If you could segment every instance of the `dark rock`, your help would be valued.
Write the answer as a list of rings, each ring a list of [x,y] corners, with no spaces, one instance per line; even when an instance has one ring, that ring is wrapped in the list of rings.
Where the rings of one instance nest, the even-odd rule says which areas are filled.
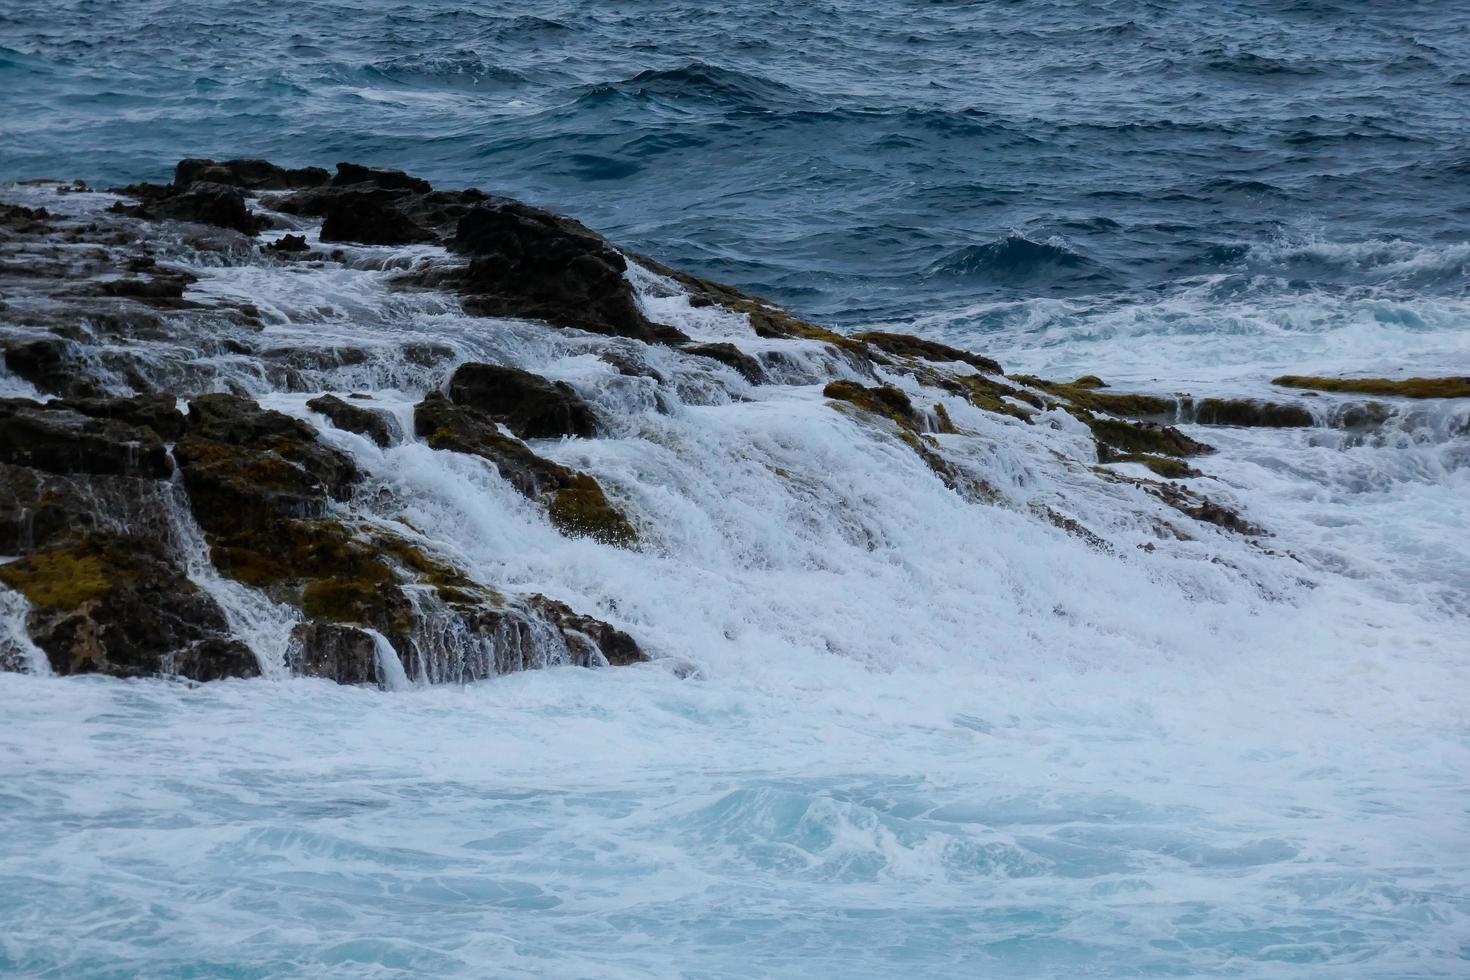
[[[368,436],[378,445],[385,448],[400,441],[402,434],[396,419],[385,411],[354,405],[334,395],[323,395],[307,402],[307,407],[326,416],[338,428]]]
[[[343,685],[383,685],[374,636],[360,628],[340,624],[312,622],[299,624],[293,629],[286,656],[286,666],[293,674],[327,679]]]
[[[1208,398],[1185,406],[1193,411],[1193,419],[1196,424],[1253,427],[1311,427],[1314,423],[1313,415],[1304,407],[1296,404],[1266,402],[1257,400]]]
[[[434,241],[435,234],[412,219],[400,206],[397,194],[371,187],[360,190],[355,189],[333,194],[325,203],[325,218],[320,235],[321,242],[345,242],[374,245],[395,245]]]
[[[144,205],[147,213],[140,215],[194,222],[235,230],[252,236],[257,229],[255,220],[246,207],[243,195],[239,189],[227,185],[200,181],[168,196]]]
[[[855,334],[853,339],[867,343],[885,352],[904,357],[914,357],[936,362],[960,362],[968,364],[985,373],[998,374],[1002,373],[1002,366],[992,359],[942,344],[905,334],[874,331]]]
[[[54,473],[79,473],[167,478],[174,471],[165,446],[155,431],[114,418],[95,418],[57,403],[44,404],[20,399],[0,400],[0,462],[35,468]]]
[[[41,391],[53,395],[97,393],[97,386],[85,378],[85,373],[79,370],[74,344],[57,336],[16,343],[6,347],[4,355],[5,365],[9,371],[27,381]]]
[[[1180,457],[1212,453],[1215,449],[1185,435],[1174,427],[1155,423],[1126,421],[1119,419],[1094,416],[1079,409],[1075,414],[1088,425],[1100,447],[1105,446],[1128,454],[1147,454]]]
[[[570,486],[574,471],[538,456],[523,443],[500,432],[495,420],[483,412],[453,403],[437,392],[431,392],[415,408],[415,433],[433,448],[481,456],[495,465],[501,476],[523,494],[534,498],[544,493],[552,493]]]
[[[467,310],[478,315],[516,317],[544,320],[554,325],[576,327],[597,333],[630,337],[642,340],[671,342],[688,340],[680,331],[650,322],[637,307],[632,287],[624,277],[626,260],[608,241],[573,220],[508,199],[497,199],[469,210],[460,220],[451,247],[470,256],[469,266],[455,281]]]
[[[302,253],[309,250],[309,246],[304,236],[288,234],[264,246],[270,251],[285,253]]]
[[[554,382],[518,368],[480,363],[465,363],[455,370],[448,383],[449,398],[456,403],[479,410],[505,425],[522,439],[567,436],[592,437],[598,427],[593,412],[570,385],[564,382]]]
[[[615,368],[620,374],[630,377],[639,377],[648,378],[658,383],[662,384],[665,380],[662,374],[641,360],[623,353],[614,351],[605,351],[599,355],[599,359]]]
[[[922,426],[922,417],[914,408],[908,396],[900,389],[887,385],[866,387],[856,382],[841,380],[829,383],[822,393],[829,399],[846,402],[868,412],[884,416],[911,430],[918,431]]]
[[[127,278],[104,281],[98,285],[98,291],[103,295],[134,298],[146,300],[174,300],[183,298],[186,287],[197,279],[191,275],[155,275],[147,278]]]
[[[317,167],[286,169],[263,160],[233,160],[217,162],[205,159],[184,159],[176,167],[173,185],[183,189],[196,182],[202,181],[232,186],[248,190],[283,190],[316,187],[328,184],[332,177],[325,169]]]
[[[168,483],[140,477],[120,477],[91,474],[59,474],[29,467],[0,464],[0,554],[21,555],[49,547],[72,534],[97,530],[126,531],[139,537],[167,538],[171,533],[171,522],[165,503]]]
[[[267,530],[283,519],[304,519],[322,516],[330,499],[345,499],[358,474],[349,457],[316,441],[316,430],[301,420],[259,407],[250,399],[235,395],[217,394],[196,397],[190,404],[186,434],[174,448],[190,498],[191,508],[201,527],[210,534],[225,537]]]
[[[764,379],[764,372],[757,360],[730,343],[705,343],[681,346],[681,349],[686,353],[719,361],[733,369],[752,384],[760,384]]]
[[[576,613],[564,604],[540,595],[528,597],[527,605],[538,614],[553,623],[559,628],[575,656],[579,652],[574,648],[583,645],[578,641],[588,641],[610,666],[623,666],[649,659],[630,635],[602,621]]]
[[[337,172],[332,181],[333,187],[340,187],[364,184],[383,189],[402,189],[424,194],[428,193],[433,189],[428,181],[414,177],[398,170],[373,168],[347,162],[337,163]]]
[[[217,603],[194,585],[154,542],[139,538],[94,534],[0,565],[0,582],[25,595],[32,607],[27,617],[27,630],[33,642],[46,653],[53,670],[60,675],[98,673],[123,677],[177,675],[200,681],[257,676],[260,667],[248,647],[227,637],[228,624]]]

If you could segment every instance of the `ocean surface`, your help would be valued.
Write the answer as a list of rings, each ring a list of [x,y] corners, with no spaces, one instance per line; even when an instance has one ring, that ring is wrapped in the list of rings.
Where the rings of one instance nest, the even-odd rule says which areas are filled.
[[[1105,555],[1024,514],[965,506],[916,462],[862,437],[812,391],[766,388],[657,415],[607,395],[598,410],[627,420],[625,437],[542,450],[597,475],[659,530],[637,554],[557,536],[503,482],[418,444],[380,450],[341,432],[342,448],[486,577],[574,602],[633,632],[659,659],[618,671],[547,670],[462,687],[379,692],[298,679],[185,685],[0,674],[0,975],[48,977],[1016,977],[1455,978],[1470,974],[1470,413],[1446,399],[1403,406],[1373,439],[1325,428],[1187,430],[1215,446],[1210,485],[1273,533],[1267,549],[1219,535],[1147,549],[1110,498],[1055,461],[1075,434],[956,419],[990,435],[980,463],[995,484],[1053,496],[1134,549]],[[354,161],[405,168],[442,186],[480,186],[569,213],[629,248],[776,299],[818,323],[915,331],[1050,378],[1097,373],[1120,388],[1266,396],[1278,374],[1470,375],[1470,7],[1455,3],[1079,3],[309,3],[7,0],[0,8],[0,180],[79,177],[95,187],[167,178],[181,156],[261,156],[289,166]],[[267,278],[258,268],[199,268],[199,291],[259,304],[281,344],[449,342],[466,357],[508,360],[577,384],[595,371],[540,329],[500,327],[388,290],[381,274],[355,267]],[[406,413],[423,389],[386,369],[322,381]],[[271,407],[310,418],[303,393],[266,390],[248,371],[235,380]],[[232,611],[269,649],[277,622],[245,604]],[[24,613],[0,596],[0,633]]]

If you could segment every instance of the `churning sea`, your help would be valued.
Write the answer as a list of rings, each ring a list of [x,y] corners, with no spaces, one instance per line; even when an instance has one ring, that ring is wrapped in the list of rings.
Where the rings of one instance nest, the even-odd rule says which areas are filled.
[[[1470,431],[1463,407],[1427,405],[1413,425],[1371,445],[1311,432],[1218,431],[1216,471],[1290,559],[1224,545],[1216,578],[1151,557],[1118,563],[1011,514],[977,527],[953,499],[839,429],[814,397],[731,416],[675,418],[681,455],[621,458],[628,492],[664,519],[662,553],[630,557],[515,525],[498,499],[428,451],[378,461],[382,480],[424,500],[422,518],[525,587],[620,606],[652,651],[682,667],[540,671],[466,687],[383,693],[301,679],[204,685],[0,675],[0,974],[31,977],[1021,977],[1446,978],[1470,976]],[[1278,374],[1470,375],[1470,6],[1453,2],[690,2],[540,3],[7,0],[0,4],[0,179],[79,178],[96,187],[167,178],[180,157],[263,157],[288,166],[358,161],[514,196],[573,215],[620,244],[775,299],[821,324],[909,331],[992,355],[1013,371],[1236,396],[1265,395]],[[741,461],[754,444],[790,469],[812,466],[850,495],[840,516]],[[377,286],[344,275],[320,281],[320,303],[366,310]]]

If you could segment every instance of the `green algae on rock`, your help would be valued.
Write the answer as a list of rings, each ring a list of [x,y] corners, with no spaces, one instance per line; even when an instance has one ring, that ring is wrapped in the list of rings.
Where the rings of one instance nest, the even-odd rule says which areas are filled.
[[[1453,398],[1470,397],[1470,376],[1433,378],[1417,377],[1397,380],[1382,378],[1332,378],[1317,376],[1284,375],[1273,379],[1272,383],[1281,386],[1321,391],[1415,398]]]

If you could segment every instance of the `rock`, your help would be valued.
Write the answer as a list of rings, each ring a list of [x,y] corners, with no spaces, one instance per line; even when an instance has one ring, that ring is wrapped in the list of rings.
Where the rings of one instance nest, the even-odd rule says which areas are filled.
[[[527,599],[527,606],[536,613],[556,625],[561,631],[571,647],[578,638],[586,638],[609,665],[620,666],[646,661],[648,658],[630,635],[602,621],[576,613],[566,605],[541,595],[533,595]]]
[[[20,399],[0,399],[0,462],[63,474],[78,473],[166,478],[172,474],[173,466],[162,441],[153,429],[114,418],[95,418],[77,411],[63,403],[44,404]]]
[[[513,367],[470,362],[457,368],[448,382],[449,397],[453,402],[484,412],[522,438],[591,437],[597,432],[596,416],[571,386],[564,382],[552,382],[538,375]]]
[[[326,416],[337,428],[367,436],[384,449],[401,441],[402,434],[397,420],[388,412],[352,404],[334,395],[327,394],[306,402],[308,408]]]
[[[1314,423],[1314,416],[1302,405],[1242,399],[1205,398],[1195,403],[1186,403],[1185,412],[1192,411],[1195,424],[1252,427],[1311,427]]]
[[[343,162],[337,164],[337,172],[331,183],[335,187],[363,185],[386,189],[402,189],[424,194],[428,193],[433,189],[428,181],[407,174],[399,170],[372,168],[352,163]]]
[[[324,515],[328,499],[345,499],[358,474],[349,457],[316,441],[316,432],[309,424],[278,412],[262,409],[247,397],[214,393],[192,400],[185,433],[174,449],[195,516],[204,531],[222,537],[266,530],[282,519],[308,519]]]
[[[747,354],[731,343],[706,343],[700,344],[683,345],[681,349],[686,353],[715,360],[732,368],[751,384],[760,384],[764,379],[764,372],[759,362],[753,357]]]
[[[1272,379],[1275,385],[1324,391],[1418,398],[1470,397],[1470,376],[1427,378],[1418,377],[1405,379],[1366,378],[1352,379],[1286,375]]]
[[[86,378],[78,369],[74,344],[61,338],[48,337],[11,344],[5,348],[4,359],[7,370],[27,381],[39,390],[51,395],[84,394],[97,394],[97,386]]]
[[[139,215],[195,222],[235,230],[251,236],[257,231],[256,221],[246,208],[244,197],[238,188],[222,184],[201,181],[192,184],[165,197],[147,203],[144,207],[145,214]]]
[[[1099,446],[1100,457],[1104,451],[1103,446],[1126,453],[1180,457],[1211,453],[1214,449],[1187,436],[1174,427],[1154,423],[1125,421],[1120,419],[1097,417],[1085,411],[1073,412],[1089,426]]]
[[[309,251],[309,246],[304,236],[287,234],[265,246],[268,251],[283,253],[303,253]]]
[[[650,342],[673,342],[687,340],[678,330],[650,322],[637,307],[632,287],[625,278],[626,260],[608,241],[573,220],[508,199],[496,199],[468,210],[459,222],[450,248],[470,257],[469,267],[451,281],[462,294],[466,310],[479,315],[531,318],[603,334],[629,337]]]
[[[921,416],[914,408],[908,396],[900,389],[887,385],[867,387],[852,381],[840,380],[829,383],[824,389],[823,394],[827,398],[852,404],[864,411],[887,417],[907,429],[918,432],[922,426]]]
[[[479,410],[455,404],[436,392],[429,394],[415,409],[415,432],[432,447],[481,456],[495,465],[500,475],[526,496],[547,503],[549,519],[563,533],[572,537],[587,536],[616,546],[629,547],[637,541],[636,532],[626,518],[611,505],[599,483],[592,477],[540,457],[522,443],[499,432],[493,419]]]
[[[316,187],[328,184],[332,177],[325,169],[314,167],[287,169],[265,161],[244,159],[218,162],[206,159],[184,159],[176,165],[173,185],[181,189],[200,181],[231,186],[247,190],[283,190]]]
[[[293,674],[327,679],[343,685],[383,685],[375,638],[361,628],[339,624],[310,622],[300,624],[293,628],[285,659],[286,666]]]
[[[435,234],[412,219],[399,205],[398,196],[389,191],[372,188],[354,189],[332,195],[325,204],[325,218],[320,235],[321,242],[343,242],[376,245],[396,245],[434,241]]]
[[[122,677],[176,675],[199,681],[259,675],[258,663],[247,647],[229,638],[227,621],[216,602],[193,584],[154,541],[94,533],[0,566],[0,582],[26,596],[32,607],[27,617],[27,630],[33,642],[46,653],[53,670],[60,675],[98,673]]]
[[[1002,366],[992,359],[935,342],[905,334],[874,331],[855,334],[853,339],[869,344],[887,353],[905,357],[914,357],[936,362],[960,362],[968,364],[980,371],[992,374],[1002,374]]]

